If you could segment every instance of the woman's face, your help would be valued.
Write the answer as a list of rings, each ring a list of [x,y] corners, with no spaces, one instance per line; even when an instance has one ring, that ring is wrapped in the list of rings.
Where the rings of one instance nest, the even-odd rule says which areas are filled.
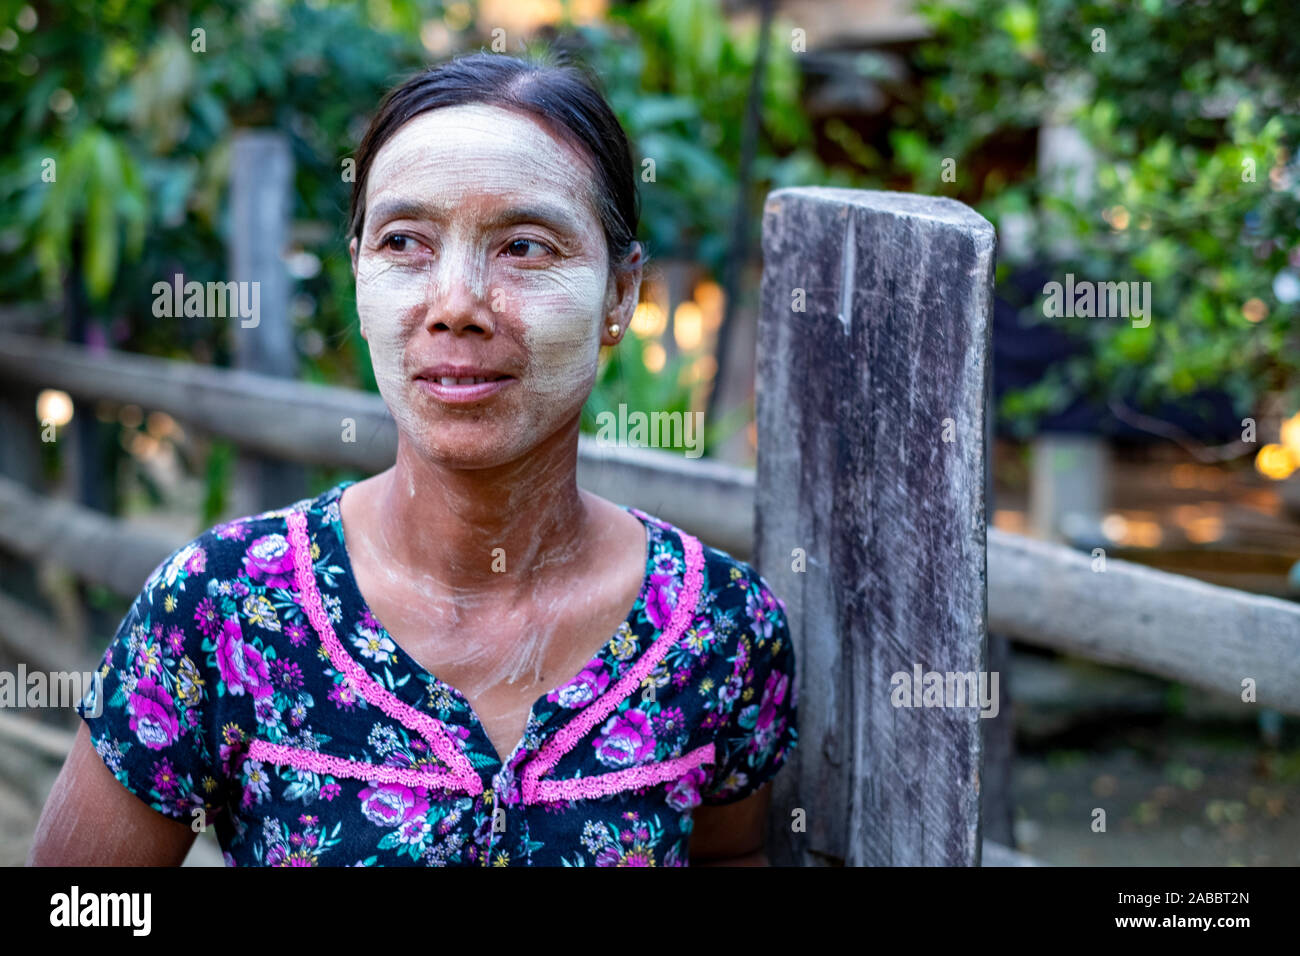
[[[593,204],[592,168],[584,156],[531,118],[504,108],[475,104],[431,110],[407,122],[378,151],[368,175],[363,233],[351,246],[361,331],[368,343],[378,386],[402,434],[425,457],[456,465],[484,467],[515,460],[577,417],[594,383],[600,344],[614,344],[604,327],[609,321],[626,327],[639,289],[639,266],[630,280],[615,281],[610,272],[605,236]],[[434,368],[443,365],[476,367],[486,378],[509,377],[487,385],[444,384]]]

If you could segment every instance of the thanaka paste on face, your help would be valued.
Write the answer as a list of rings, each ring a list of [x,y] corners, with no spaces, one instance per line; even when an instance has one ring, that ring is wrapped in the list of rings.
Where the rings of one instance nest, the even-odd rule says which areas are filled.
[[[357,309],[369,344],[377,384],[399,427],[427,454],[481,458],[491,450],[496,461],[514,458],[574,417],[595,382],[609,271],[604,231],[591,202],[591,166],[578,150],[551,135],[537,120],[504,108],[473,104],[432,110],[409,121],[379,150],[367,180],[365,227],[357,253]],[[514,375],[520,380],[480,410],[449,410],[420,390],[411,377],[424,363],[469,357]],[[559,206],[575,226],[577,234],[568,239],[531,223],[492,229],[483,224],[494,211],[539,203]],[[401,198],[450,207],[448,222],[438,224],[413,220],[377,221],[373,212],[386,200]],[[561,252],[542,266],[500,254],[503,247],[518,239],[545,242]],[[469,338],[430,328],[437,323],[472,323],[502,338],[495,343],[471,334]],[[411,237],[399,254],[380,246],[395,231]],[[456,428],[469,422],[474,431]]]

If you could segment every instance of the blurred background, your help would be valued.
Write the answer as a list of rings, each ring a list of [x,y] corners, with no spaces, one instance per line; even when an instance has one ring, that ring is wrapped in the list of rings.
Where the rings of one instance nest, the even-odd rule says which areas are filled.
[[[375,393],[367,350],[358,332],[345,234],[350,158],[382,93],[411,72],[465,50],[523,53],[540,45],[569,50],[594,68],[634,146],[651,265],[630,335],[604,358],[583,429],[603,410],[706,411],[706,455],[735,466],[753,466],[755,345],[763,197],[773,188],[813,184],[946,195],[973,206],[997,226],[990,524],[1286,602],[1300,598],[1300,60],[1295,6],[1268,0],[926,3],[909,0],[481,0],[477,2],[96,2],[0,3],[0,126],[7,142],[0,173],[0,667],[90,667],[143,582],[121,544],[121,573],[87,573],[76,561],[116,564],[114,528],[172,548],[220,520],[278,506],[373,470],[308,460],[265,462],[288,434],[253,452],[203,421],[223,384],[203,376],[216,367]],[[1143,674],[1012,641],[1014,748],[1010,794],[991,835],[1046,864],[1300,864],[1300,744],[1296,718]],[[0,711],[0,864],[19,864],[76,720],[74,713]],[[153,285],[178,275],[201,282],[257,277],[263,286],[258,336],[239,336],[230,317],[155,317]],[[1044,317],[1043,286],[1066,275],[1151,283],[1150,327],[1118,319]],[[1101,840],[1080,821],[1102,797],[1125,840]],[[32,369],[100,397],[31,385]],[[186,364],[184,376],[127,361],[141,355]],[[192,390],[192,419],[173,414],[176,388]],[[221,859],[200,845],[195,863]]]

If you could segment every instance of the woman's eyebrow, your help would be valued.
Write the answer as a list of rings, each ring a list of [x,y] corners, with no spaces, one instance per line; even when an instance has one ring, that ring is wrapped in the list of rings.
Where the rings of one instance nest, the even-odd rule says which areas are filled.
[[[527,205],[507,207],[483,218],[483,223],[490,227],[515,224],[523,222],[538,222],[574,236],[579,234],[580,228],[569,212],[563,207],[547,203],[532,203]],[[377,201],[369,217],[375,222],[383,222],[395,219],[409,219],[421,221],[440,222],[448,218],[448,209],[440,203],[419,199],[396,198]]]

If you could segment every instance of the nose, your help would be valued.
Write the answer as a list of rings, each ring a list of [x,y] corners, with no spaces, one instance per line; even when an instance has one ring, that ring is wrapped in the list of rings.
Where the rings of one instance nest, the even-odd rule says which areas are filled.
[[[490,337],[495,331],[495,322],[488,298],[488,273],[486,259],[470,247],[450,244],[444,253],[430,268],[430,279],[426,297],[425,327],[428,332],[450,331],[456,334],[475,333]]]

